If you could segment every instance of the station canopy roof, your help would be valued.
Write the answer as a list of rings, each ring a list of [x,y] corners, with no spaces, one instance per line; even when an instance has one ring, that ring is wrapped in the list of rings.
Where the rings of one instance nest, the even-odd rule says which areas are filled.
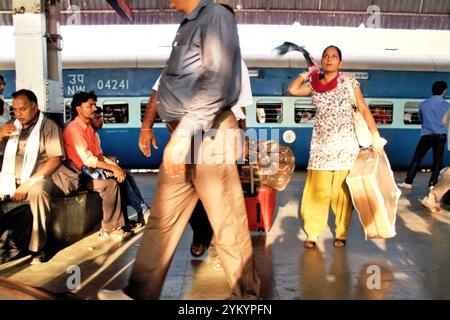
[[[379,17],[379,28],[392,29],[417,29],[450,30],[450,1],[445,0],[320,0],[222,0],[216,1],[230,5],[234,9],[239,24],[269,24],[290,25],[296,23],[307,26],[330,26],[357,27],[373,23],[375,17]],[[116,24],[178,24],[181,20],[183,15],[169,8],[169,0],[125,0],[133,10],[132,20],[123,18],[117,14],[106,0],[60,0],[63,10],[60,19],[62,25],[78,23],[83,25]],[[0,25],[12,25],[12,0],[0,0]]]

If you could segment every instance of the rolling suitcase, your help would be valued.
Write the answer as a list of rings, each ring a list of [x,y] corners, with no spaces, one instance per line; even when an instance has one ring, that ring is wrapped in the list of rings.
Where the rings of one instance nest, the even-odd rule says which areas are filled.
[[[247,212],[248,222],[250,231],[263,232],[269,232],[274,222],[274,217],[276,202],[276,190],[266,185],[259,184],[255,184],[255,178],[253,172],[253,165],[248,165],[250,179],[249,183],[243,183],[244,196]]]
[[[276,200],[276,190],[270,187],[264,185],[260,185],[257,189],[256,195],[252,196],[245,197],[245,201],[247,212],[249,228],[250,231],[265,232],[270,231],[274,221],[274,216]]]
[[[398,202],[401,193],[396,184],[394,178],[388,159],[384,151],[377,155],[373,155],[370,150],[362,150],[359,154],[354,166],[346,179],[347,184],[350,190],[352,201],[355,208],[359,215],[360,221],[364,229],[366,240],[374,238],[386,239],[394,237],[396,234],[395,228],[396,214]]]
[[[247,164],[239,165],[240,177],[243,187],[249,226],[250,231],[265,232],[269,232],[273,224],[276,204],[276,192],[284,190],[288,184],[293,174],[295,167],[295,158],[293,152],[288,147],[281,145],[274,141],[249,141],[247,146],[248,158],[246,157]]]

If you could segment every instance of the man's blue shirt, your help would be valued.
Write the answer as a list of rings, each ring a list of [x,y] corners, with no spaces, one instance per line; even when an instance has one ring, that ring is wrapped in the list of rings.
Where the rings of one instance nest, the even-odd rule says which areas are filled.
[[[443,97],[439,95],[435,95],[422,102],[419,106],[419,118],[422,122],[422,126],[421,135],[442,134],[447,134],[448,130],[447,125],[443,123],[443,119],[445,114],[449,109],[449,104],[445,101]]]

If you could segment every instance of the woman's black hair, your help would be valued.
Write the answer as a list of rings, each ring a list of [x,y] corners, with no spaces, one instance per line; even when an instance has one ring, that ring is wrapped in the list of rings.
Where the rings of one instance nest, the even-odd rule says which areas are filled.
[[[322,58],[324,56],[326,51],[331,48],[337,49],[336,50],[338,53],[340,61],[342,61],[342,53],[341,51],[337,46],[333,45],[329,45],[329,46],[325,48],[322,54]]]
[[[0,101],[0,116],[3,116],[4,110],[5,112],[4,105],[5,103],[4,102],[1,98]]]

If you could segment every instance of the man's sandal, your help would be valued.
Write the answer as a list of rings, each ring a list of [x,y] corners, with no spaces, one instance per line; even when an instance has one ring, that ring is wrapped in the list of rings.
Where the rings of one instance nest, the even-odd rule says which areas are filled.
[[[190,251],[190,252],[192,256],[197,258],[202,256],[205,252],[207,248],[205,244],[194,242],[191,244]]]
[[[334,245],[336,248],[340,248],[345,247],[346,243],[346,239],[342,239],[336,238],[334,241]]]
[[[307,240],[307,241],[304,242],[304,247],[308,249],[314,249],[316,246],[316,242]]]

